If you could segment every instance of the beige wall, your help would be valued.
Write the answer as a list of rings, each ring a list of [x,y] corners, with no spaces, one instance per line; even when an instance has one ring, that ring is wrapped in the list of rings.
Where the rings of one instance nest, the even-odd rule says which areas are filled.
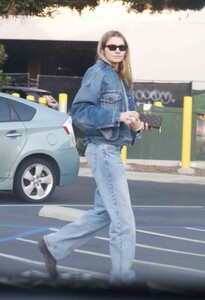
[[[68,40],[84,41],[97,41],[105,31],[112,29],[120,30],[125,34],[131,46],[131,53],[133,73],[135,80],[205,80],[205,62],[204,58],[205,48],[205,9],[201,12],[189,12],[167,13],[151,16],[147,13],[139,15],[134,13],[130,14],[118,3],[104,4],[93,12],[85,11],[81,16],[66,9],[62,10],[53,18],[11,18],[7,20],[0,20],[0,39]]]

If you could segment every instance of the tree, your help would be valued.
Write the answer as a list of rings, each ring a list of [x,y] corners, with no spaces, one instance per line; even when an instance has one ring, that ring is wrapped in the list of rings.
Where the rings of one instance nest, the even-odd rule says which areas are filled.
[[[8,56],[5,51],[5,49],[3,45],[0,45],[0,89],[4,86],[8,84],[9,83],[11,78],[8,76],[4,76],[3,73],[3,65],[6,60],[7,60]]]
[[[28,16],[50,16],[60,7],[68,7],[81,13],[84,8],[89,7],[90,9],[94,9],[100,4],[100,0],[90,0],[88,1],[78,0],[23,0],[0,0],[0,16],[4,17],[21,15]],[[121,2],[128,7],[128,11],[133,10],[140,13],[149,8],[153,12],[161,12],[165,9],[182,10],[201,10],[205,5],[205,0],[132,0],[134,1],[126,0],[122,0]],[[103,0],[106,2],[114,2],[114,0]]]

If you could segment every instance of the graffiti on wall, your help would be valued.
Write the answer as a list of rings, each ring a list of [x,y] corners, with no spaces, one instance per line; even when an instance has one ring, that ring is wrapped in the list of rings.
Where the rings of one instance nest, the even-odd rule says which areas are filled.
[[[163,105],[166,105],[177,102],[176,101],[176,100],[170,91],[149,90],[148,90],[147,89],[143,90],[136,90],[134,93],[135,98],[136,100],[136,104],[138,105],[143,102],[153,104],[154,102],[161,101]]]
[[[148,103],[152,104],[158,101],[161,101],[164,106],[177,107],[182,107],[183,105],[183,98],[186,96],[191,96],[192,84],[191,82],[156,82],[134,82],[134,95],[137,106],[144,103]]]

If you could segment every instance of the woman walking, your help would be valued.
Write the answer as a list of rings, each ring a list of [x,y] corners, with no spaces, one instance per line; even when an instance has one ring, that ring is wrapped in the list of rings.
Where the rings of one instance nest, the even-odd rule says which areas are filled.
[[[135,254],[135,221],[132,209],[126,176],[124,166],[121,159],[121,151],[123,146],[133,144],[135,139],[144,127],[144,124],[139,120],[139,115],[136,111],[134,100],[131,92],[132,84],[132,78],[128,44],[124,36],[119,31],[109,31],[104,34],[98,44],[97,51],[98,58],[96,63],[92,67],[88,69],[83,78],[81,86],[72,104],[71,111],[73,122],[84,134],[87,145],[85,155],[96,182],[95,200],[93,208],[85,213],[80,219],[73,223],[66,225],[57,232],[46,235],[40,243],[39,241],[39,247],[44,256],[47,270],[53,279],[57,276],[56,262],[70,254],[72,250],[84,244],[99,230],[106,226],[109,226],[110,245],[110,251],[112,267],[110,273],[109,281],[111,285],[135,284],[136,280],[136,275],[132,267]]]

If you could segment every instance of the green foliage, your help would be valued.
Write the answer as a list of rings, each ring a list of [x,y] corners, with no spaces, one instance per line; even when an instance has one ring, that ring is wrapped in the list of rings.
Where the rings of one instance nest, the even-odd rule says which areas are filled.
[[[176,11],[181,10],[188,10],[186,9],[193,10],[201,10],[205,5],[205,0],[134,0],[136,1],[123,0],[124,4],[128,3],[129,5],[129,10],[133,10],[137,12],[142,12],[147,9],[149,9],[153,12],[161,12],[165,9],[172,9]]]
[[[35,0],[36,1],[30,0],[20,0],[22,1],[14,0],[1,0],[0,3],[0,16],[7,17],[11,15],[14,16],[22,15],[25,16],[39,16],[41,17],[50,16],[60,7],[69,7],[74,10],[81,12],[84,8],[88,6],[92,9],[99,5],[99,1],[93,0],[89,1],[75,0]]]
[[[0,44],[0,67],[1,69],[3,65],[6,60],[7,60],[8,56],[5,51],[5,47],[4,46]]]
[[[7,60],[8,56],[5,51],[5,49],[3,45],[0,45],[0,89],[4,86],[8,84],[10,80],[10,77],[8,76],[4,76],[3,73],[3,68],[2,70],[4,62]]]
[[[17,1],[19,0],[0,0],[0,16],[7,17],[11,15],[14,16],[22,15],[27,16],[39,16],[43,17],[46,16],[50,16],[60,7],[69,7],[73,10],[77,10],[80,14],[85,7],[89,7],[90,9],[94,9],[100,4],[100,0],[91,0],[87,1],[81,0],[26,0]],[[160,12],[164,9],[185,10],[189,9],[192,10],[198,10],[202,9],[205,5],[205,0],[132,0],[134,1],[126,0],[121,1],[128,6],[128,10],[133,10],[137,12],[142,12],[148,8],[153,12],[157,11]],[[119,0],[104,0],[104,2],[113,2]]]
[[[83,143],[82,138],[77,138],[76,141],[76,147],[80,156],[85,156],[86,145]]]

